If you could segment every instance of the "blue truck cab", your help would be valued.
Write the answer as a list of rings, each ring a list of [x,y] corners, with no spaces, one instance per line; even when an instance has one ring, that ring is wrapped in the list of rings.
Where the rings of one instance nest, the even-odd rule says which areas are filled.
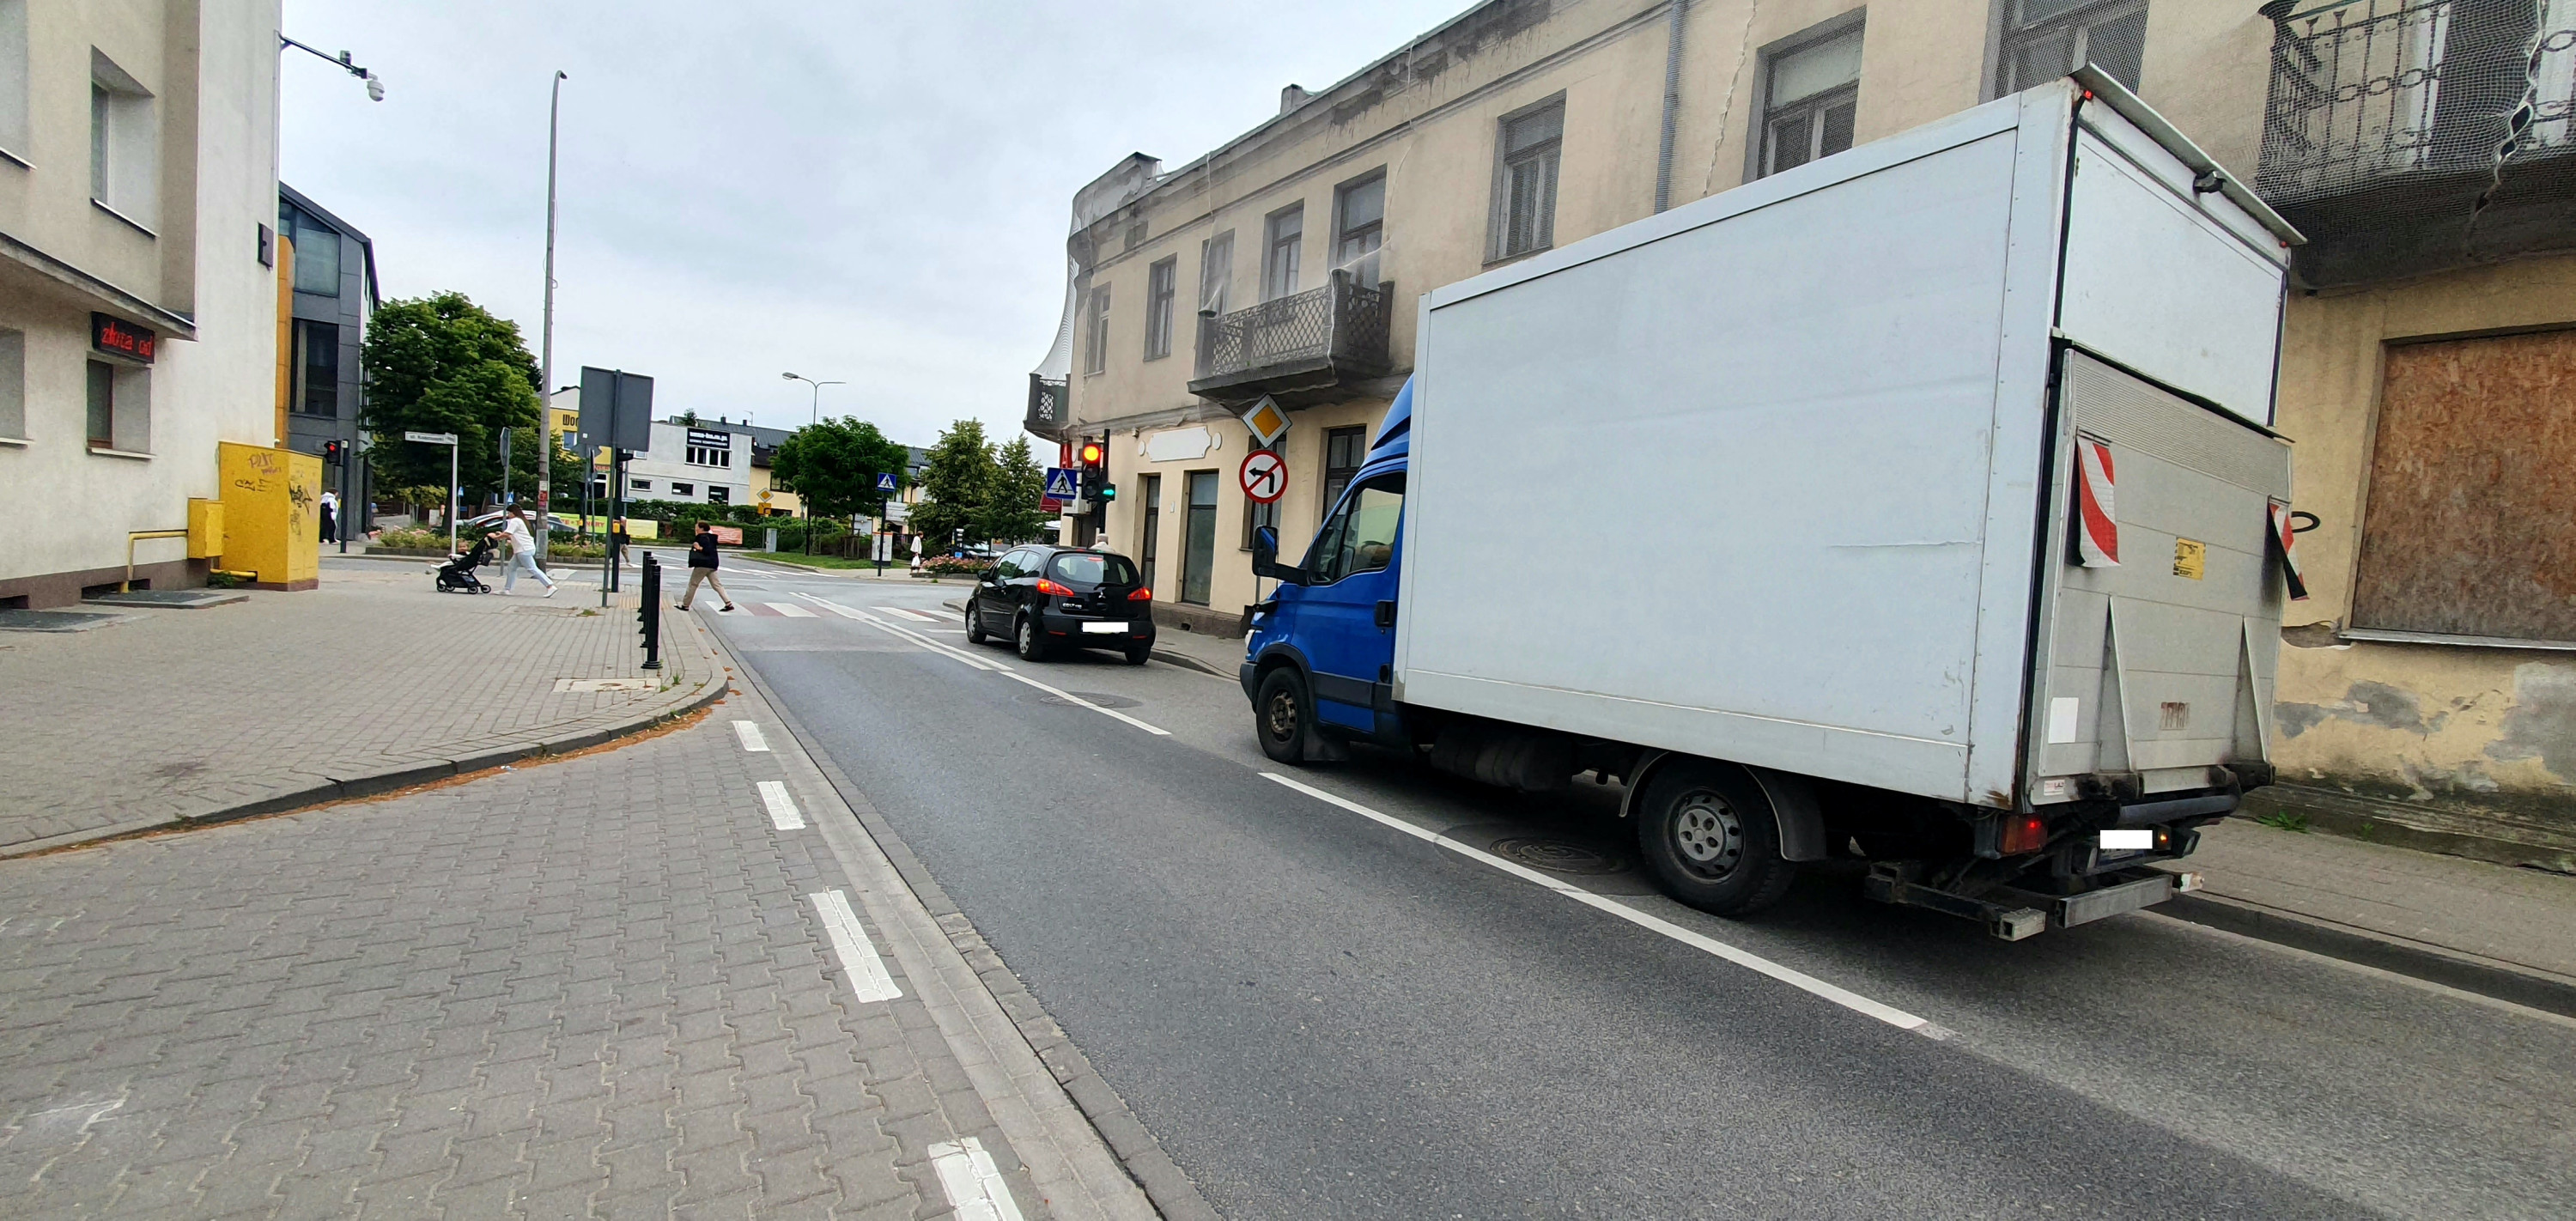
[[[1409,379],[1388,409],[1361,467],[1321,525],[1301,564],[1279,564],[1277,532],[1266,526],[1255,532],[1254,573],[1280,581],[1270,598],[1255,607],[1240,674],[1265,751],[1282,762],[1340,758],[1342,741],[1360,737],[1394,745],[1410,743],[1411,734],[1392,695],[1398,577],[1413,388]]]

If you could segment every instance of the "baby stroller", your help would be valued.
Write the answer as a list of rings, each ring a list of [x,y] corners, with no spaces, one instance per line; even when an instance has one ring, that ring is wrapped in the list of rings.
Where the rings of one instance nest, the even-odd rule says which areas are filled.
[[[476,577],[475,570],[489,559],[493,546],[489,534],[477,538],[470,551],[462,555],[452,556],[436,568],[436,591],[481,594],[490,592],[490,587]]]

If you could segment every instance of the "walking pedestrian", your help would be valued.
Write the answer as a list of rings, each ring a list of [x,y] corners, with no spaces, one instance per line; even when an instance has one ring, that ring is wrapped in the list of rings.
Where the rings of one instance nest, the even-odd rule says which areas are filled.
[[[512,551],[506,563],[503,590],[504,595],[511,594],[516,578],[523,569],[546,586],[544,597],[553,597],[557,589],[556,583],[543,570],[535,553],[535,543],[526,523],[524,509],[512,506],[502,521]]]
[[[319,522],[320,526],[320,542],[337,542],[337,513],[338,499],[334,491],[326,490],[320,496]]]
[[[718,610],[731,613],[735,608],[716,575],[718,539],[705,520],[694,523],[695,532],[688,558],[689,576],[682,599],[676,605],[677,609],[687,612],[702,581],[725,601]]]

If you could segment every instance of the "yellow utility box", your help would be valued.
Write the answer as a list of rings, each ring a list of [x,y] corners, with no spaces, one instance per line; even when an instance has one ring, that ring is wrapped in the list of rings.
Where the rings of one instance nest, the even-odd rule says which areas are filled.
[[[226,442],[219,444],[219,470],[222,490],[223,566],[230,571],[254,571],[260,588],[298,590],[318,587],[319,533],[319,495],[323,487],[320,457],[281,449]]]
[[[211,559],[221,556],[224,543],[224,503],[218,499],[189,498],[187,524],[187,559]]]

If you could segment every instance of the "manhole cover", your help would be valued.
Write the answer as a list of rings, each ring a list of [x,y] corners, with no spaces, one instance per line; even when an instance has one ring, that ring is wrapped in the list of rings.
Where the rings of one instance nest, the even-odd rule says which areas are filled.
[[[1091,705],[1102,708],[1123,709],[1141,706],[1140,701],[1127,697],[1108,693],[1088,692],[1070,692],[1069,694]],[[1063,706],[1079,706],[1068,700],[1051,694],[1039,694],[1031,698],[1039,703]]]
[[[1571,842],[1533,837],[1512,837],[1496,841],[1491,848],[1494,853],[1524,865],[1553,872],[1583,875],[1617,874],[1626,868],[1626,863],[1620,859]]]

